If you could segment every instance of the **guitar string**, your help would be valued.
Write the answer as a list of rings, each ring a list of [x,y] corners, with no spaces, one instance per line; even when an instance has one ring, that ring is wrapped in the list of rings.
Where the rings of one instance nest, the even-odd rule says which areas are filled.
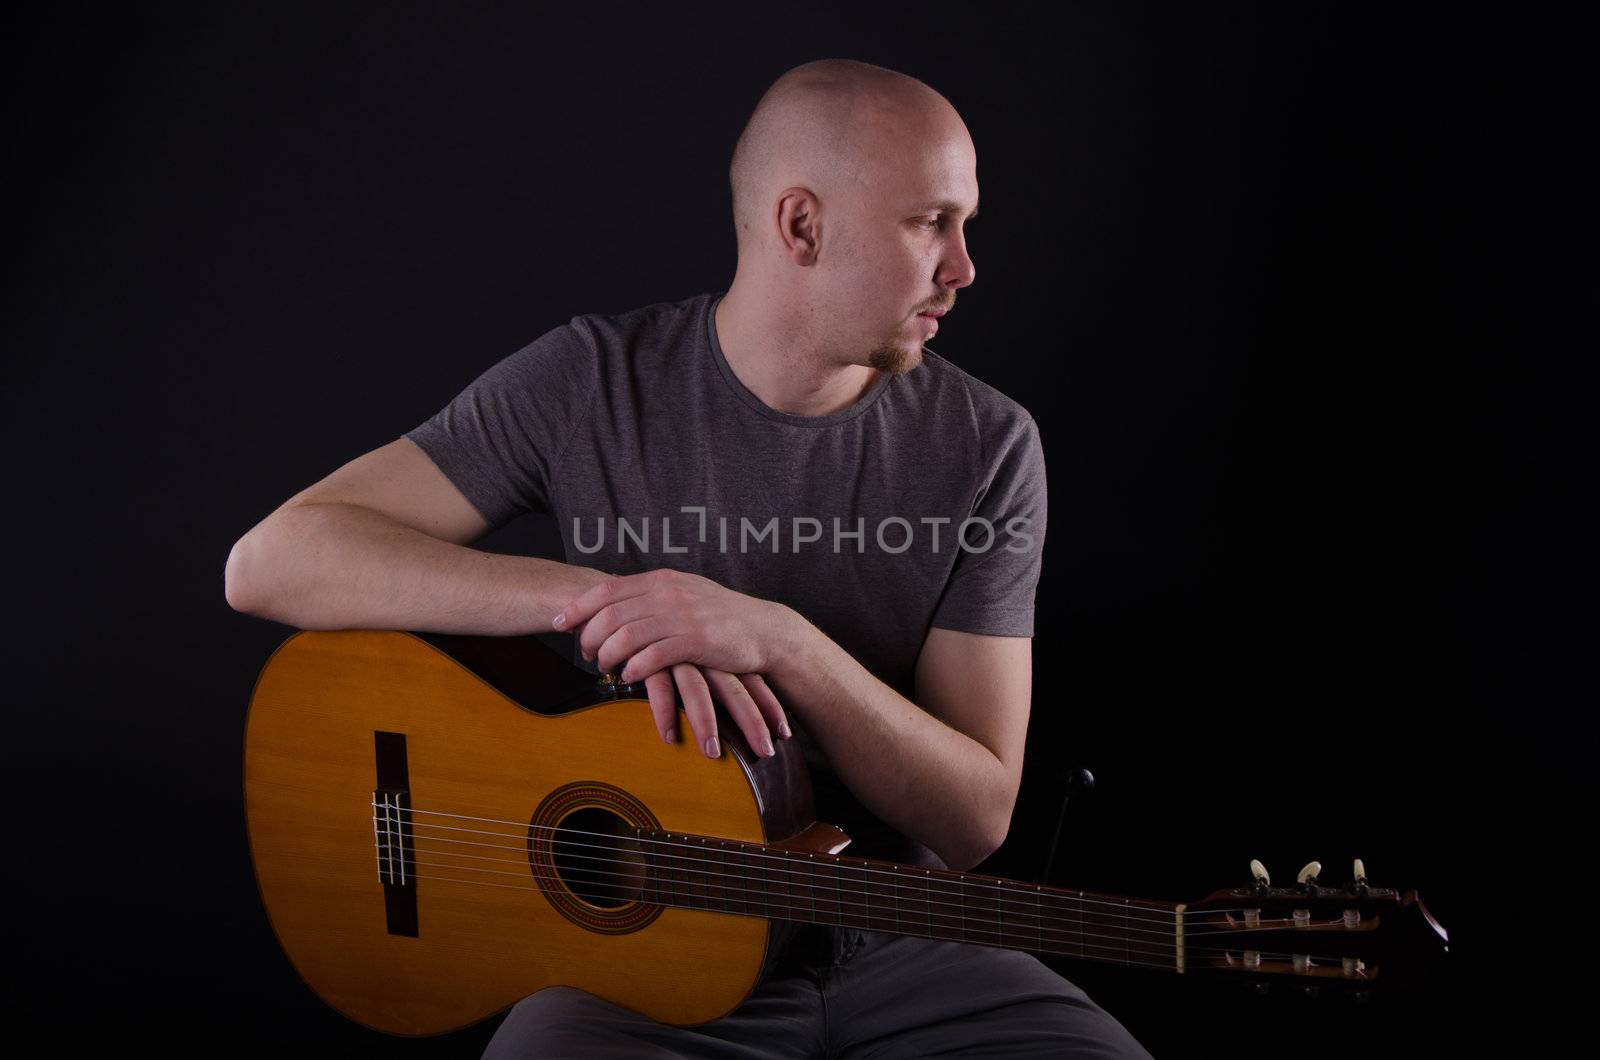
[[[1076,949],[1079,957],[1093,957],[1119,963],[1140,964],[1150,967],[1171,968],[1170,964],[1133,961],[1130,956],[1157,957],[1176,962],[1176,949],[1151,949],[1147,942],[1118,939],[1114,936],[1094,936],[1116,940],[1108,943],[1087,943],[1079,939],[1045,938],[1040,931],[1006,931],[1000,928],[989,928],[979,924],[962,925],[963,938],[958,940],[932,934],[932,924],[925,922],[920,933],[900,921],[894,933],[981,945],[1003,946],[1008,935],[1038,940],[1040,951],[1074,957],[1070,950]],[[1211,946],[1185,946],[1185,955],[1218,955],[1232,960],[1235,953],[1243,964],[1243,954],[1254,951],[1260,958],[1277,957],[1292,960],[1295,955],[1277,951],[1234,949]],[[482,880],[467,880],[418,874],[413,878],[434,880],[469,886],[488,886],[545,892],[545,888],[496,883]],[[703,896],[667,888],[645,888],[649,893],[683,895],[690,900],[706,900]],[[1333,957],[1307,957],[1312,967],[1332,967]],[[497,874],[548,880],[553,877],[539,873],[497,873]],[[724,909],[710,911],[738,915],[756,916],[765,919],[759,914]],[[459,870],[462,866],[415,862],[423,866]],[[999,938],[999,942],[967,937],[973,933]],[[802,907],[784,904],[784,908],[797,914],[806,912]],[[1115,956],[1091,954],[1086,950],[1110,950]],[[827,925],[826,921],[806,920],[797,915],[795,921]],[[1052,946],[1066,947],[1065,951],[1046,948],[1046,941]],[[693,906],[670,906],[674,908],[697,909]],[[863,931],[876,931],[881,929],[862,927]],[[781,903],[759,903],[769,907]],[[591,897],[574,891],[581,898]],[[840,927],[854,927],[840,923]],[[1319,959],[1328,963],[1317,964]]]
[[[1137,906],[1130,903],[1098,901],[1094,899],[1082,898],[1075,894],[1060,894],[1059,889],[1028,891],[1028,887],[1038,888],[1044,886],[1011,881],[1013,890],[1008,893],[1001,884],[992,883],[980,877],[970,882],[974,885],[998,891],[998,900],[1025,907],[1028,903],[1014,896],[1019,894],[1037,899],[1041,898],[1057,902],[1066,901],[1081,904],[1094,904],[1120,909],[1132,909],[1160,914],[1156,917],[1128,917],[1162,925],[1175,924],[1178,914],[1176,910],[1162,910],[1146,906]],[[874,870],[864,866],[857,866],[838,859],[831,863],[825,859],[830,856],[823,855],[824,860],[819,861],[809,857],[803,862],[796,857],[788,858],[757,854],[746,851],[730,851],[723,847],[722,852],[748,857],[755,857],[781,861],[785,864],[803,865],[831,865],[837,869],[848,869],[860,873],[873,873],[893,879],[901,886],[906,879],[916,879],[912,874],[895,871]],[[634,842],[647,843],[694,851],[703,854],[712,848],[702,844],[640,839],[633,837],[625,837]],[[469,829],[456,829],[421,821],[421,827],[447,831],[463,831],[468,833],[515,839],[521,844],[522,836],[503,833]],[[1219,915],[1223,913],[1244,912],[1244,909],[1208,909],[1185,911],[1185,916],[1197,916],[1201,914]],[[570,833],[589,835],[615,840],[620,837],[607,833],[597,833],[574,829],[567,829]],[[949,895],[964,896],[967,892],[956,890],[940,889],[938,893]],[[703,859],[669,855],[657,855],[665,857],[676,857],[680,860],[699,861]],[[547,831],[563,831],[556,826],[536,826]],[[429,837],[441,842],[461,842],[437,837]],[[462,815],[434,814],[441,816],[457,817]],[[602,849],[616,849],[613,845]],[[712,839],[718,843],[730,842]],[[755,880],[759,877],[741,877]],[[492,820],[484,818],[470,818],[481,820]],[[511,825],[518,822],[503,822]],[[939,877],[924,877],[937,880]],[[416,811],[428,813],[433,811]]]
[[[1111,928],[1115,925],[1079,920],[1065,920],[1069,927],[1054,927],[1039,923],[1025,927],[1021,926],[989,928],[980,926],[987,923],[988,917],[968,915],[964,908],[960,913],[934,913],[931,908],[922,918],[928,924],[937,916],[943,921],[961,921],[964,929],[967,924],[980,924],[979,929],[994,934],[1038,935],[1041,931],[1076,935],[1085,938],[1101,938],[1115,940],[1115,945],[1104,948],[1123,948],[1132,944],[1157,945],[1157,939],[1134,939],[1126,935],[1127,930],[1148,931],[1160,935],[1163,939],[1172,937],[1172,931],[1156,932],[1151,929],[1123,927],[1123,935],[1101,934],[1082,930],[1086,927]],[[703,901],[710,901],[714,897],[723,902],[736,902],[747,905],[778,906],[791,910],[804,911],[807,903],[796,901],[778,900],[796,897],[784,895],[778,898],[738,897],[725,894],[716,897],[710,894],[711,883],[700,882],[698,894],[694,889],[696,881],[688,879],[675,879],[645,875],[639,888],[642,892],[656,890],[667,891]],[[446,863],[424,862],[411,858],[390,858],[391,862],[463,871],[480,872],[517,877],[533,877],[562,883],[576,890],[578,884],[567,880],[558,873],[554,876],[536,869],[524,860],[489,858],[477,858],[495,863],[519,865],[519,871],[512,872]],[[870,904],[851,899],[843,892],[836,892],[834,897],[813,898],[809,903],[813,916],[821,915],[817,908],[817,900],[836,906],[835,916],[855,916],[885,920],[894,915],[897,923],[906,919],[899,916],[897,912],[873,912]],[[620,872],[591,868],[576,870],[586,876],[602,875],[625,878],[631,883],[640,880],[639,872]],[[1185,939],[1216,934],[1238,934],[1237,930],[1189,930],[1185,931]],[[689,890],[668,889],[650,881],[684,884]],[[443,854],[448,857],[475,857],[422,849],[421,854]],[[847,913],[843,910],[846,905],[866,908],[866,913]],[[597,881],[583,879],[581,883],[595,885]],[[726,909],[719,911],[740,912],[735,910]],[[1266,926],[1263,930],[1276,930]]]
[[[1079,937],[1059,938],[1046,931],[1008,931],[971,922],[961,925],[936,925],[948,932],[960,930],[961,938],[934,934],[935,925],[932,921],[917,922],[900,920],[893,929],[861,926],[860,930],[908,934],[968,943],[1003,945],[1008,938],[1038,943],[1040,948],[1061,947],[1077,951],[1081,956],[1100,955],[1087,952],[1104,950],[1120,956],[1125,954],[1176,960],[1176,947],[1154,948],[1139,940],[1130,941],[1110,936],[1091,936],[1113,940],[1105,942],[1091,942]],[[756,913],[745,910],[717,909],[709,911],[769,919],[778,916],[771,911],[776,907],[792,915],[778,918],[829,926],[830,921],[807,918],[804,907],[789,904],[764,902],[766,913]],[[676,908],[699,909],[692,905],[673,905],[671,897],[680,897],[686,901],[704,900],[704,896],[667,887],[647,887],[642,890],[641,902],[656,902]],[[462,867],[417,861],[420,866],[455,870]],[[1193,947],[1190,952],[1211,951],[1226,953],[1225,949],[1213,947]],[[533,878],[548,881],[552,879],[548,874],[533,873]],[[586,899],[596,896],[574,891],[578,897]],[[487,881],[452,881],[468,885]],[[838,927],[857,927],[840,923]],[[505,874],[523,876],[528,874]]]
[[[1041,919],[1048,919],[1081,926],[1087,923],[1093,923],[1097,926],[1113,926],[1098,922],[1113,919],[1142,920],[1146,923],[1161,923],[1161,921],[1110,913],[1089,912],[1079,908],[1077,917],[1061,917],[1043,913],[1042,905],[1038,900],[1031,904],[1019,897],[1009,898],[1004,901],[1020,908],[1020,912],[1012,914]],[[1262,920],[1251,926],[1211,926],[1200,920],[1201,911],[1196,911],[1192,922],[1185,933],[1191,937],[1209,934],[1237,934],[1242,930],[1275,930],[1275,925],[1280,923],[1287,926],[1295,922],[1288,920]],[[747,880],[764,886],[779,882],[765,877],[747,876],[735,873],[714,872],[698,866],[705,864],[701,859],[676,857],[672,855],[651,855],[658,857],[690,862],[691,866],[680,871],[693,872],[711,879],[728,879]],[[490,849],[522,852],[525,848],[520,842],[515,846],[467,842],[440,838],[435,836],[419,836],[421,840],[448,843],[461,846],[473,846]],[[424,853],[509,864],[525,865],[524,859],[485,858],[446,850],[425,850]],[[833,884],[832,889],[836,895],[849,895],[844,904],[863,906],[870,911],[872,905],[870,897],[861,892],[866,901],[855,900],[857,892],[852,889],[843,889],[837,884]],[[941,902],[930,896],[921,898],[931,907],[944,906],[956,909],[956,913],[943,915],[964,917],[968,915],[966,903]],[[567,856],[613,864],[629,864],[628,859],[584,854],[571,854]],[[1138,930],[1165,937],[1176,927],[1175,919],[1163,928],[1134,928],[1124,925],[1123,931]],[[587,844],[564,840],[555,840],[551,846],[573,846],[589,849],[598,849],[610,852],[616,848],[595,844]],[[1335,926],[1343,922],[1339,919],[1325,921],[1311,921],[1304,925],[1294,924],[1297,931],[1308,927]],[[385,852],[380,842],[377,846],[380,872],[384,858],[390,858],[393,862],[406,863],[406,858],[396,858]],[[909,889],[910,882],[919,878],[908,874],[901,877],[897,888]],[[1034,892],[1020,891],[1016,893],[1037,899],[1042,896]],[[897,894],[886,899],[890,903],[906,900]],[[1003,911],[997,901],[994,912],[997,919]],[[1099,918],[1093,922],[1084,920],[1086,914]],[[1068,903],[1075,900],[1071,895],[1063,896]],[[599,873],[605,871],[589,868],[590,873]],[[471,871],[472,866],[454,866]],[[632,875],[628,873],[605,873],[612,875]],[[814,887],[813,891],[822,891],[821,887]],[[813,864],[810,862],[796,862],[796,864]],[[441,826],[428,825],[434,829]],[[1202,911],[1207,914],[1212,911]]]
[[[458,831],[502,838],[514,838],[521,842],[525,832],[531,829],[597,837],[615,841],[620,840],[636,843],[702,852],[713,849],[703,844],[651,839],[635,835],[620,835],[556,826],[531,826],[518,821],[481,817],[402,807],[401,812],[412,813],[414,827],[422,827],[445,831]],[[875,868],[869,865],[853,863],[848,856],[842,859],[835,855],[820,855],[820,860],[802,852],[768,854],[760,850],[728,849],[722,845],[721,852],[759,860],[779,861],[785,864],[816,864],[831,865],[838,869],[846,869],[866,875],[875,875],[898,881],[904,881],[910,873]],[[1052,888],[1031,893],[1048,899],[1067,900],[1158,914],[1154,917],[1143,918],[1155,923],[1175,922],[1177,911],[1150,906],[1132,904],[1132,900],[1125,901],[1106,901],[1101,899],[1081,897],[1076,894],[1060,894],[1061,888]],[[461,820],[469,820],[505,825],[518,828],[520,833],[514,834],[494,831],[457,828],[414,819],[417,814]],[[960,879],[963,884],[1000,890],[1002,886],[980,875],[975,875],[972,880]],[[1193,910],[1196,914],[1202,912],[1210,914],[1246,912],[1245,906],[1240,908]],[[1024,881],[1004,881],[1028,894],[1027,887],[1041,888],[1047,885],[1028,883]],[[734,843],[743,846],[742,841],[705,837],[718,844]],[[372,806],[377,810],[393,811],[397,808],[374,802]],[[940,893],[952,895],[965,894],[958,890],[941,889]],[[937,876],[925,878],[940,882],[956,882]],[[1002,900],[1015,900],[1002,892]],[[951,870],[933,870],[947,873]],[[1183,915],[1191,915],[1189,910]]]
[[[990,882],[990,877],[975,876],[969,881],[960,877],[954,880],[939,876],[924,876],[934,882],[954,882],[994,890],[1000,895],[996,900],[1009,901],[1018,905],[1030,905],[1021,898],[1042,898],[1059,901],[1064,900],[1085,905],[1100,905],[1120,909],[1135,909],[1141,913],[1152,913],[1156,916],[1134,917],[1159,924],[1171,924],[1179,913],[1174,909],[1161,909],[1135,905],[1121,901],[1107,901],[1085,897],[1080,893],[1063,893],[1057,886],[1045,890],[1045,885],[1014,881]],[[914,866],[903,873],[897,869],[877,869],[864,865],[857,865],[847,858],[838,858],[833,855],[820,855],[814,858],[804,852],[774,855],[742,849],[727,849],[726,842],[742,845],[739,841],[709,840],[718,844],[718,852],[759,860],[778,861],[784,865],[821,865],[863,874],[876,874],[902,885],[909,879],[917,879]],[[675,849],[703,853],[715,848],[700,842],[662,841],[635,836],[627,836],[546,825],[530,826],[541,831],[560,831],[564,833],[600,837],[614,842],[609,845],[603,845],[603,849],[614,849],[614,843],[620,839],[640,844],[661,845]],[[510,834],[482,829],[459,828],[422,821],[414,821],[414,825],[439,831],[452,831],[513,839],[522,845],[523,834]],[[454,813],[439,813],[432,810],[413,810],[413,813],[428,813],[437,817],[449,817],[461,820],[480,820],[517,826],[525,831],[531,828],[514,821],[500,821],[489,818],[468,817]],[[966,897],[966,890],[952,890],[939,887],[936,892],[955,897]],[[1203,913],[1243,913],[1244,909],[1215,909],[1207,908]],[[677,857],[686,860],[699,860],[699,858],[686,858],[681,855],[661,855],[661,857]],[[462,842],[449,839],[437,839],[441,842]],[[746,877],[746,879],[760,879],[760,877]],[[763,868],[753,864],[750,868]],[[1010,884],[1010,890],[1006,889],[1005,884]],[[1199,908],[1193,913],[1202,913]]]
[[[805,881],[795,880],[785,881],[767,877],[720,871],[699,867],[709,864],[702,859],[654,852],[640,856],[663,860],[669,859],[687,863],[676,871],[691,871],[713,879],[741,880],[764,887],[779,884],[811,887],[819,891],[826,888],[843,893],[852,881],[844,878],[834,879],[811,876]],[[921,890],[923,899],[935,905],[964,909],[964,903],[941,901],[936,895],[970,897],[959,892],[914,887],[918,881],[926,882],[926,878],[906,873],[895,886],[904,891]],[[1159,928],[1139,928],[1161,934],[1169,934],[1177,921],[1165,922],[1148,918],[1132,917],[1126,914],[1093,912],[1096,917],[1123,919],[1165,925]],[[524,845],[510,846],[443,839],[435,836],[418,836],[418,840],[440,842],[491,849],[522,852],[526,849]],[[601,844],[589,844],[568,840],[557,839],[550,842],[552,847],[594,849],[611,852],[615,849]],[[628,858],[568,852],[565,856],[615,864],[628,864]],[[1040,903],[1028,903],[1019,898],[1007,896],[996,900],[997,907],[1002,902],[1027,908],[1031,916],[1032,906]],[[902,901],[901,896],[884,891],[877,891],[888,901]],[[525,857],[512,861],[501,859],[488,859],[505,863],[526,864]],[[448,856],[473,857],[440,850],[429,852]],[[803,875],[799,871],[784,869],[772,870],[795,876]],[[1058,896],[1041,896],[1032,891],[1024,893],[1033,898],[1054,898]],[[850,889],[848,893],[865,894],[864,890]],[[1057,917],[1046,914],[1051,919],[1071,920],[1072,918]],[[796,865],[810,865],[815,863],[809,862],[795,862]],[[869,898],[862,904],[872,904]]]
[[[472,881],[422,874],[418,874],[415,879],[426,879],[459,884],[466,886],[488,886],[501,888],[544,892],[544,888],[536,887],[529,887],[513,884],[499,884],[486,881]],[[1117,962],[1125,965],[1146,967],[1164,970],[1172,970],[1172,966],[1168,964],[1129,960],[1122,960]],[[1070,953],[1062,956],[1072,956]]]
[[[832,855],[823,855],[821,861],[801,854],[792,859],[753,854],[747,851],[733,851],[696,844],[654,840],[641,840],[573,829],[567,830],[552,826],[538,826],[541,830],[554,832],[569,831],[575,834],[591,835],[609,839],[620,839],[630,842],[648,842],[654,845],[699,852],[700,857],[664,853],[657,851],[641,852],[643,856],[666,858],[698,864],[708,864],[703,856],[709,851],[746,857],[757,857],[778,861],[787,866],[807,866],[820,865],[826,868],[850,870],[860,872],[864,870],[850,863],[830,859]],[[1112,916],[1163,925],[1168,931],[1176,921],[1176,913],[1153,917],[1133,916],[1125,911],[1129,909],[1159,913],[1168,912],[1150,907],[1080,898],[1076,895],[1024,889],[1043,886],[1017,883],[1015,893],[1037,900],[1057,902],[1070,901],[1080,905],[1100,905],[1122,911],[1095,915]],[[507,847],[500,844],[474,844],[470,842],[414,833],[414,837],[464,845],[477,845],[501,849],[525,849],[522,836],[474,829],[463,829],[423,822],[418,827],[442,831],[455,831],[517,840],[517,847]],[[1003,886],[980,878],[972,881],[977,887],[997,891],[996,901],[1025,906],[1031,904],[1007,892]],[[914,870],[902,873],[875,870],[894,881],[896,886],[903,887],[916,880],[942,882],[939,877],[917,876]],[[588,844],[568,839],[552,839],[551,843],[614,851],[619,848],[614,844]],[[945,888],[927,887],[928,893],[967,898],[969,892]],[[722,872],[720,876],[770,883],[775,881],[761,877]],[[743,866],[721,861],[721,866],[761,868],[757,865]],[[774,869],[769,871],[798,872],[795,868]],[[858,877],[857,882],[867,883],[864,877]],[[851,881],[841,877],[846,884]]]
[[[806,886],[817,894],[830,888],[835,895],[849,895],[848,904],[859,905],[871,909],[872,901],[856,901],[855,896],[864,892],[843,888],[836,883],[817,886],[815,882],[803,884],[764,877],[712,871],[698,867],[699,859],[652,854],[646,856],[686,861],[692,864],[677,871],[690,872],[713,879],[727,879],[744,880],[763,887],[778,884],[789,886]],[[1004,901],[1020,908],[1010,915],[1024,916],[1030,919],[1048,919],[1070,924],[1094,923],[1098,926],[1112,926],[1101,922],[1108,920],[1121,919],[1159,924],[1162,922],[1112,913],[1079,911],[1077,917],[1045,914],[1037,901],[1031,905],[1020,897],[1008,898]],[[1342,923],[1342,919],[1331,919],[1327,921],[1309,921],[1303,926],[1290,919],[1262,919],[1250,927],[1209,925],[1200,919],[1201,913],[1211,913],[1207,910],[1195,912],[1193,923],[1185,931],[1189,937],[1211,934],[1237,933],[1242,930],[1276,930],[1275,925],[1292,926],[1298,931],[1310,927],[1335,926]],[[422,848],[419,841],[429,841],[524,853],[524,845],[511,846],[444,839],[432,836],[421,836],[414,852],[457,858],[464,858],[525,867],[528,863],[525,856],[512,859],[466,854],[448,850],[428,849]],[[930,907],[950,907],[961,911],[947,916],[966,916],[968,908],[965,904],[940,901],[924,895],[908,894],[886,895],[885,901],[890,904],[908,901],[920,901],[928,903]],[[617,865],[630,865],[630,859],[590,854],[568,853],[566,857]],[[1162,927],[1132,927],[1124,924],[1123,930],[1136,930],[1164,937],[1170,936],[1177,923],[1176,919]],[[611,847],[561,840],[556,840],[550,845],[612,851]],[[910,892],[915,890],[914,883],[920,878],[908,873],[897,886],[898,890]],[[579,866],[575,871],[621,876],[633,876],[628,872],[610,872],[596,868]],[[380,846],[378,847],[380,862],[386,858],[404,863],[406,858],[395,859]],[[997,917],[1003,912],[998,903],[994,909]],[[1085,921],[1085,915],[1096,917],[1095,921]],[[1017,892],[1022,895],[1038,896],[1030,892]],[[1064,899],[1069,902],[1076,901],[1070,895]],[[454,866],[471,870],[472,866]],[[777,893],[757,890],[753,893]],[[761,900],[754,898],[737,900]]]

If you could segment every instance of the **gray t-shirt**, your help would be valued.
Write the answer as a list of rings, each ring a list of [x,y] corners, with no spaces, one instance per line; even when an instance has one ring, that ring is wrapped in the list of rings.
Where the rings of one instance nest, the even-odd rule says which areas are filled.
[[[913,680],[918,653],[930,627],[983,634],[1031,637],[1046,519],[1045,467],[1036,424],[1020,405],[925,348],[922,364],[906,374],[877,376],[857,402],[829,416],[799,417],[766,407],[732,372],[718,344],[713,313],[721,294],[706,294],[618,314],[577,316],[494,365],[436,414],[407,434],[494,527],[530,510],[555,516],[568,562],[624,575],[665,567],[696,573],[749,596],[782,602],[795,609],[889,686],[915,702]],[[878,821],[845,790],[806,731],[800,710],[787,711],[812,769],[819,819],[842,826],[853,838],[852,854],[936,864],[931,854]]]

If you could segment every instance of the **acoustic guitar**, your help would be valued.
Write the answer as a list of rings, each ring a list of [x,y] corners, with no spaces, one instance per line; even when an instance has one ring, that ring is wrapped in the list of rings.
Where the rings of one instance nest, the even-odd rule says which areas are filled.
[[[310,989],[347,1017],[385,1033],[428,1036],[474,1024],[549,984],[575,986],[662,1022],[687,1025],[714,1020],[738,1006],[772,967],[796,925],[813,922],[1178,972],[1222,971],[1319,988],[1367,990],[1402,957],[1443,951],[1447,937],[1415,896],[1368,884],[1360,868],[1348,886],[1323,886],[1314,862],[1292,886],[1273,886],[1261,870],[1252,883],[1185,904],[1079,891],[1009,879],[845,856],[846,835],[812,819],[812,789],[796,742],[779,740],[774,758],[754,755],[731,723],[720,728],[725,754],[708,760],[689,743],[652,740],[644,687],[595,678],[532,637],[500,638],[380,631],[296,632],[271,655],[254,689],[246,725],[244,791],[250,849],[262,899],[280,944]]]

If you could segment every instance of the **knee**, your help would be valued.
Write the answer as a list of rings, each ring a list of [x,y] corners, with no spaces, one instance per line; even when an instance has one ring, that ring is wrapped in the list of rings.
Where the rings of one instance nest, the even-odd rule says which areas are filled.
[[[517,1002],[507,1013],[483,1054],[484,1060],[524,1060],[584,1055],[584,1013],[601,1001],[592,995],[572,987],[552,986],[541,990]]]

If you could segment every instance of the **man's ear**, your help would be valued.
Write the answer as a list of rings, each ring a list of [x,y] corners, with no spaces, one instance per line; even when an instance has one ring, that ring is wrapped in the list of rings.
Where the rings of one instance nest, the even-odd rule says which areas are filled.
[[[786,189],[777,202],[777,220],[779,236],[787,254],[796,264],[811,265],[816,261],[820,240],[820,204],[811,190],[801,187]]]

